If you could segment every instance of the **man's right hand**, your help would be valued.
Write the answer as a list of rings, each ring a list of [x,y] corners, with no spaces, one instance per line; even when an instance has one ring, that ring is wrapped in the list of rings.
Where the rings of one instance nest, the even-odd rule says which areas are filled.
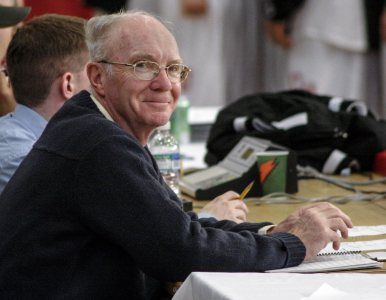
[[[240,200],[240,196],[237,192],[229,191],[217,197],[210,202],[206,205],[204,207],[201,211],[206,212],[214,216],[218,220],[229,220],[233,221],[237,223],[245,222],[247,218],[248,208],[243,201]]]
[[[305,260],[309,260],[318,254],[329,242],[333,242],[333,248],[338,250],[340,246],[340,237],[347,238],[348,236],[348,228],[352,228],[353,226],[351,219],[337,207],[329,203],[324,202],[305,206],[299,209],[290,215],[270,231],[270,233],[279,232],[288,232],[298,236],[301,241],[303,242],[306,249],[306,255]]]

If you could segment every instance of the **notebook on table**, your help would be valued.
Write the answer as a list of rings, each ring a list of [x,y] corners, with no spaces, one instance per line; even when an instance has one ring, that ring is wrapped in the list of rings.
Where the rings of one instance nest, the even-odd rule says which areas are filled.
[[[347,270],[362,269],[373,268],[382,268],[383,264],[372,259],[365,254],[359,251],[348,251],[340,250],[342,251],[330,252],[323,252],[318,254],[313,260],[301,263],[299,266],[266,271],[272,273],[284,273],[288,272],[293,273],[315,273],[336,271]]]

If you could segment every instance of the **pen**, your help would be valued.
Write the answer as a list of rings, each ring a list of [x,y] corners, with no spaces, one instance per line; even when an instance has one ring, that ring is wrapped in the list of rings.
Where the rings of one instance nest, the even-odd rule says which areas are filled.
[[[240,200],[243,200],[245,197],[249,192],[254,184],[255,181],[253,181],[249,183],[244,189],[240,195]]]
[[[184,172],[183,161],[184,160],[180,159],[180,176],[183,177],[184,176]]]

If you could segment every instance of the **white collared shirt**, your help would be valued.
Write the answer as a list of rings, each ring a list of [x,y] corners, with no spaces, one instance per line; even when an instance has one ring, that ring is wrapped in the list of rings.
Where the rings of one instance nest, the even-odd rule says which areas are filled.
[[[95,104],[101,113],[109,120],[113,122],[115,122],[111,116],[100,102],[91,94],[90,95],[90,96],[92,100]]]
[[[38,140],[47,124],[47,121],[42,116],[32,109],[18,103],[14,112],[12,112],[0,118],[0,194],[22,161],[32,148],[34,143]]]

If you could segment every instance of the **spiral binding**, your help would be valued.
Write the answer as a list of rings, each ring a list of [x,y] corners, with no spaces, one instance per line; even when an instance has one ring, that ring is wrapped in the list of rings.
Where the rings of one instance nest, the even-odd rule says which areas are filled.
[[[328,252],[320,253],[316,255],[319,256],[323,256],[340,255],[344,255],[357,254],[361,254],[361,250],[343,250],[345,251]]]

